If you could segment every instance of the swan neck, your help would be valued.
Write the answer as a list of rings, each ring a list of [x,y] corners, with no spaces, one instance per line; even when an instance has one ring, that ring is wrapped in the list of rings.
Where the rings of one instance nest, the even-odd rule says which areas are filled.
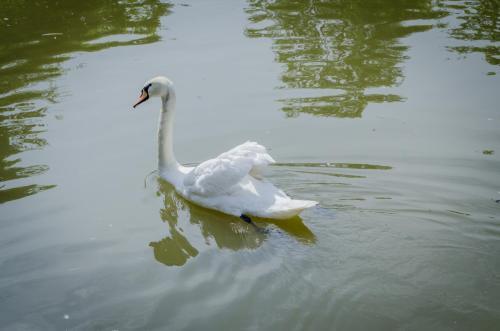
[[[162,97],[162,107],[160,115],[158,132],[159,148],[158,152],[159,168],[160,172],[177,169],[179,165],[175,157],[173,147],[173,127],[175,107],[175,94],[172,90],[169,94],[169,98],[167,99]]]

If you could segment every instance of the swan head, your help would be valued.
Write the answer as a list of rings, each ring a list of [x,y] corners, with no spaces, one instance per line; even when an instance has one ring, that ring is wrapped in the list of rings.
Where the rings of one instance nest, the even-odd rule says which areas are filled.
[[[141,90],[139,98],[133,106],[133,108],[146,101],[151,97],[160,97],[165,100],[168,100],[171,90],[173,83],[167,78],[162,76],[158,76],[147,81],[144,86]]]

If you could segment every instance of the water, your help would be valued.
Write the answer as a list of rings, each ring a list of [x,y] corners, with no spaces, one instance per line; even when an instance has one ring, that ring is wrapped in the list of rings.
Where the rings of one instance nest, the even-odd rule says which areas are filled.
[[[331,1],[194,1],[167,3],[152,1],[32,1],[11,1],[0,4],[0,293],[0,328],[7,330],[128,330],[132,329],[373,330],[493,330],[500,324],[500,216],[499,45],[499,6],[497,1]],[[265,145],[279,163],[269,169],[268,178],[294,197],[320,201],[320,206],[291,221],[258,222],[258,230],[238,219],[203,209],[180,198],[155,173],[157,100],[130,111],[144,81],[160,73],[168,76],[176,83],[178,106],[175,133],[177,158],[185,163],[198,163],[251,138]]]

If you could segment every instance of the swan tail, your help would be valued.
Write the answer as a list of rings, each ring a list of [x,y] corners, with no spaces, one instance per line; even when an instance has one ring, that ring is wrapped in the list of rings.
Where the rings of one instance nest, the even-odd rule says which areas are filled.
[[[304,210],[318,205],[318,202],[310,200],[291,200],[286,204],[287,205],[275,210],[269,210],[269,214],[268,217],[275,219],[288,219],[298,215]]]

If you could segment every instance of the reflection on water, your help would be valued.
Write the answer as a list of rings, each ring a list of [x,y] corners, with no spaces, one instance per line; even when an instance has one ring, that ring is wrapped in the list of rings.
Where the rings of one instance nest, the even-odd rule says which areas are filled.
[[[422,20],[439,18],[445,16],[446,12],[435,8],[430,0],[400,1],[379,0],[375,1],[350,1],[340,0],[324,2],[320,1],[250,0],[247,10],[251,24],[245,32],[250,37],[265,37],[272,38],[276,61],[283,64],[284,71],[281,78],[285,87],[299,89],[313,89],[317,91],[314,96],[283,99],[283,111],[292,116],[302,113],[324,116],[351,117],[360,117],[369,102],[391,102],[404,100],[402,96],[374,91],[372,89],[393,87],[399,85],[403,79],[401,63],[406,57],[407,46],[399,42],[399,38],[430,29],[432,25]]]
[[[22,165],[22,152],[43,148],[47,143],[43,136],[45,125],[41,120],[47,113],[50,106],[58,97],[57,88],[50,83],[51,79],[64,73],[60,64],[70,57],[69,53],[77,51],[95,51],[110,47],[148,43],[160,40],[156,32],[160,23],[160,17],[166,13],[170,5],[161,3],[157,0],[135,1],[96,0],[84,1],[69,0],[65,1],[35,0],[37,1],[1,1],[0,6],[0,74],[2,78],[0,85],[0,182],[0,203],[20,198],[54,186],[54,185],[21,184],[16,180],[42,173],[48,169],[48,165]]]
[[[239,250],[244,249],[255,249],[262,245],[267,237],[287,235],[306,245],[314,244],[316,240],[315,236],[299,218],[284,221],[257,220],[258,228],[244,222],[238,218],[200,207],[180,197],[169,183],[159,179],[159,192],[164,198],[164,207],[160,212],[161,219],[169,226],[169,235],[159,241],[150,243],[156,260],[168,266],[182,266],[191,258],[197,256],[201,250],[209,246],[215,246],[219,249]],[[204,240],[196,240],[200,238],[199,233]]]
[[[308,174],[318,174],[336,177],[351,178],[367,178],[364,176],[344,173],[332,172],[331,173],[331,169],[356,169],[363,170],[361,169],[372,170],[389,170],[393,167],[382,165],[364,164],[342,163],[333,163],[329,162],[327,163],[276,163],[271,166],[278,167],[286,167],[291,169],[295,168],[304,169],[306,170],[294,170],[294,172]],[[319,171],[315,168],[325,168],[326,171]]]
[[[326,163],[275,163],[270,166],[287,167],[306,167],[319,168],[317,167],[324,168],[339,168],[358,169],[381,170],[389,170],[393,167],[385,165],[365,164],[345,163],[337,163],[330,162]]]
[[[80,55],[62,64],[63,57],[75,50],[89,50],[102,44],[132,43],[157,32],[156,12],[146,13],[135,35],[136,14],[156,2],[66,1],[53,2],[0,0],[0,57],[1,175],[5,201],[37,192],[40,184],[59,184],[55,190],[0,205],[0,330],[230,330],[247,329],[270,330],[496,330],[500,324],[500,192],[500,168],[497,96],[491,93],[499,78],[484,75],[492,66],[483,61],[483,53],[472,53],[466,61],[456,60],[446,46],[486,46],[497,37],[492,32],[481,40],[454,38],[449,32],[460,27],[479,0],[470,0],[469,10],[450,8],[458,1],[392,1],[390,5],[377,1],[315,4],[316,16],[311,12],[296,16],[278,5],[299,6],[298,2],[251,3],[252,30],[259,35],[270,34],[265,43],[247,39],[241,32],[246,25],[248,0],[215,2],[198,1],[190,7],[179,7],[165,21],[177,42],[158,43],[141,52],[135,46],[84,55],[90,67],[66,76],[64,70],[81,62]],[[104,67],[110,69],[121,54],[119,69],[137,62],[138,53],[172,60],[172,76],[191,83],[178,132],[182,159],[193,160],[219,146],[250,137],[261,138],[285,161],[301,160],[305,163],[279,164],[269,168],[269,179],[292,196],[321,201],[321,206],[304,212],[304,221],[255,222],[267,232],[261,233],[240,220],[196,207],[176,196],[165,183],[141,191],[140,180],[154,163],[153,123],[143,114],[124,116],[116,123],[115,112],[88,112],[76,109],[53,129],[55,111],[65,111],[85,99],[81,94],[63,96],[66,84],[86,86],[85,96],[93,90],[78,80]],[[406,103],[393,103],[379,116],[363,112],[363,119],[303,118],[293,122],[264,110],[273,108],[272,98],[346,96],[340,115],[350,110],[349,99],[360,109],[371,94],[406,96]],[[309,23],[333,22],[324,26],[339,34],[337,43],[322,45]],[[283,89],[268,93],[272,78],[248,94],[252,81],[274,75],[276,68],[284,74]],[[203,78],[241,66],[242,71],[221,75],[209,91]],[[234,113],[244,95],[251,96],[255,106]],[[251,110],[255,121],[228,121],[234,115]],[[144,71],[155,72],[158,62],[143,58]],[[412,29],[425,30],[429,24],[437,28],[400,39]],[[115,84],[116,77],[104,74],[99,84]],[[143,82],[145,72],[134,70],[130,77]],[[428,14],[446,18],[409,21]],[[95,22],[92,27],[82,26],[81,15]],[[227,93],[214,93],[220,85],[231,85]],[[78,133],[66,141],[73,126],[81,124]],[[216,113],[198,111],[212,103]],[[78,163],[87,171],[73,172],[71,166]],[[118,100],[124,89],[115,90],[111,99]],[[301,61],[300,55],[321,60],[316,62]],[[272,45],[279,63],[269,59]],[[202,139],[204,130],[217,132]],[[86,150],[94,157],[79,159]],[[61,8],[77,17],[61,15]],[[295,48],[318,45],[317,50]],[[394,89],[405,74],[405,84]],[[331,61],[327,49],[336,51]],[[324,10],[337,5],[336,13]],[[261,77],[256,68],[268,70]],[[184,63],[196,63],[187,71]],[[192,122],[189,114],[201,114]],[[5,24],[18,25],[8,31]],[[314,163],[328,160],[343,163]],[[72,164],[58,164],[69,158]]]
[[[500,40],[500,8],[498,0],[478,0],[474,1],[444,1],[441,5],[444,9],[448,10],[455,15],[458,21],[458,26],[450,27],[449,33],[454,38],[467,43],[463,45],[450,47],[450,49],[461,54],[465,54],[473,52],[478,52],[483,53],[487,62],[492,65],[500,65],[500,47],[498,43]]]

